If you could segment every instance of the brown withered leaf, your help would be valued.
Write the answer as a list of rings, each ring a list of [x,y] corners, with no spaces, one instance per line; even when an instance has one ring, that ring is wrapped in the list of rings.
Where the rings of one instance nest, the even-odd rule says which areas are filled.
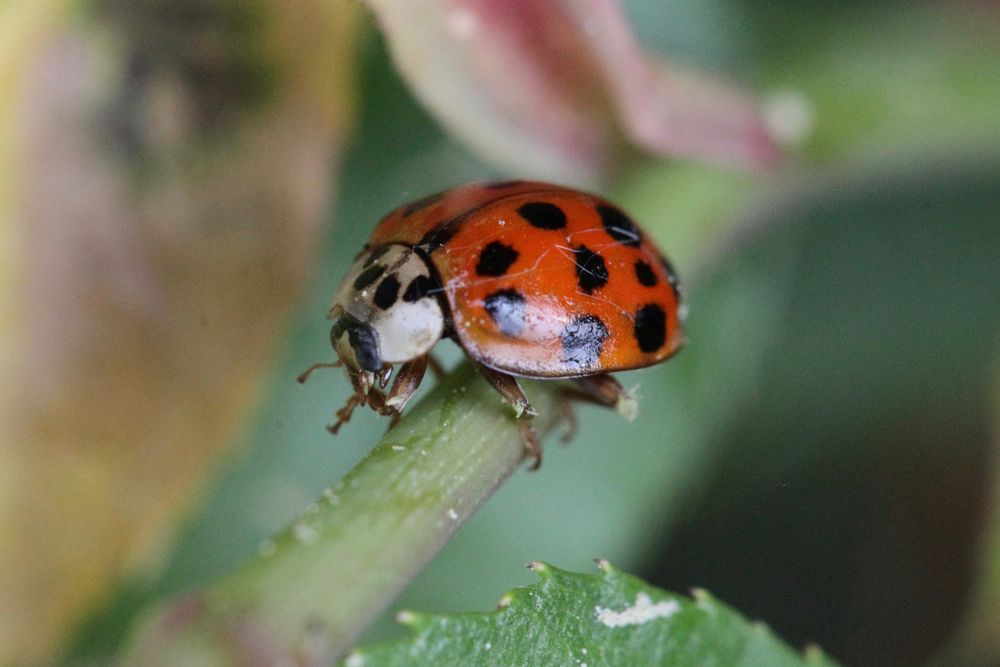
[[[12,167],[15,210],[0,222],[3,260],[0,398],[0,553],[0,663],[44,660],[121,575],[154,567],[179,514],[197,494],[217,458],[256,404],[260,385],[307,278],[329,203],[329,187],[353,108],[352,63],[357,11],[349,2],[184,2],[109,2],[87,22],[49,27],[36,45],[12,98],[17,141],[4,163]]]

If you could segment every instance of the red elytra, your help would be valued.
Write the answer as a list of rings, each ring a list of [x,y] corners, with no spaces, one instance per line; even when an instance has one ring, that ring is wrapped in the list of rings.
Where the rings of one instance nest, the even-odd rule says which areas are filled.
[[[386,243],[405,243],[424,250],[436,270],[450,311],[455,337],[471,358],[494,369],[527,377],[574,377],[650,366],[669,357],[683,344],[677,279],[668,262],[645,234],[621,210],[599,197],[568,188],[536,182],[507,182],[464,185],[396,209],[378,224],[369,243],[372,249]],[[599,345],[594,339],[604,333]]]

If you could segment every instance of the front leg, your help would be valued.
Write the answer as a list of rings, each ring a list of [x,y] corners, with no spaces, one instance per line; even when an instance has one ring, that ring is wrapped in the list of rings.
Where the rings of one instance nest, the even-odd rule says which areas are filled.
[[[380,414],[395,416],[399,415],[416,392],[424,376],[428,366],[428,356],[424,355],[403,364],[399,367],[391,387],[379,409]]]
[[[530,470],[536,470],[540,467],[542,459],[542,449],[530,421],[537,414],[516,378],[508,374],[487,367],[480,364],[475,364],[477,368],[504,399],[515,410],[515,415],[520,421],[520,430],[524,444],[533,460]]]

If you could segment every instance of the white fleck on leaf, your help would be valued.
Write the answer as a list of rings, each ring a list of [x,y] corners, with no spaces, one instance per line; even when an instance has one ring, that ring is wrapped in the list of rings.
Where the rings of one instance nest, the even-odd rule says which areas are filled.
[[[639,592],[636,597],[636,601],[634,605],[620,611],[616,611],[599,606],[595,607],[596,620],[608,627],[620,627],[634,625],[640,625],[659,618],[668,618],[680,611],[680,605],[674,600],[667,600],[654,604],[647,594],[643,592]]]

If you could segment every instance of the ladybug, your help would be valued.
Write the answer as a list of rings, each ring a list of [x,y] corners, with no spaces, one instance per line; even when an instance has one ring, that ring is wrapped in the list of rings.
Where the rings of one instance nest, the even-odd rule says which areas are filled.
[[[456,342],[522,421],[525,441],[538,467],[542,453],[527,420],[536,414],[516,377],[575,380],[576,396],[614,408],[629,418],[635,414],[635,399],[608,373],[648,366],[669,358],[683,345],[681,296],[675,271],[653,243],[623,211],[598,196],[556,185],[525,180],[468,184],[425,197],[395,210],[382,219],[335,294],[329,317],[333,322],[330,339],[340,361],[315,365],[298,378],[303,381],[315,368],[344,365],[355,391],[330,428],[334,433],[360,404],[396,420],[418,387],[431,361],[429,351],[443,337]],[[386,391],[395,364],[400,365]]]

